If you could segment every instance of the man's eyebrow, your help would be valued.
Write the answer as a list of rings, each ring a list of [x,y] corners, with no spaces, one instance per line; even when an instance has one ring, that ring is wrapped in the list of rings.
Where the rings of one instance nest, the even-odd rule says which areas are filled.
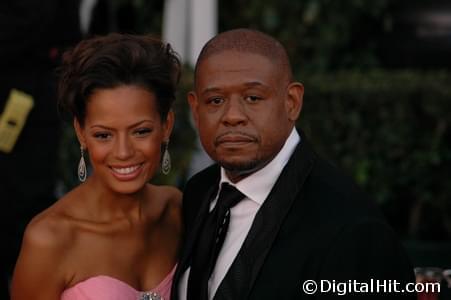
[[[257,81],[253,81],[251,82],[247,82],[243,85],[245,85],[249,87],[262,86],[266,86],[261,82]]]
[[[207,88],[202,91],[202,94],[205,94],[211,92],[218,92],[222,89],[215,87],[209,87],[211,88]]]
[[[243,85],[249,88],[250,87],[266,87],[268,86],[259,81],[252,81],[248,82],[245,82]],[[205,94],[211,92],[220,92],[221,90],[221,88],[215,87],[211,87],[204,89],[202,92],[202,94]]]

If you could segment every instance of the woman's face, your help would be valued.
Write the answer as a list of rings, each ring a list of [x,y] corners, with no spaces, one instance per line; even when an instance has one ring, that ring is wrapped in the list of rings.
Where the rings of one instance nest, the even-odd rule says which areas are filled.
[[[87,149],[93,169],[92,177],[102,183],[108,188],[118,193],[129,194],[140,191],[160,166],[161,147],[162,143],[168,140],[174,121],[172,112],[169,113],[167,120],[162,123],[157,107],[155,95],[144,88],[132,85],[123,85],[115,88],[101,89],[94,91],[87,103],[85,121],[82,127],[76,120],[74,123],[78,138],[82,146]]]

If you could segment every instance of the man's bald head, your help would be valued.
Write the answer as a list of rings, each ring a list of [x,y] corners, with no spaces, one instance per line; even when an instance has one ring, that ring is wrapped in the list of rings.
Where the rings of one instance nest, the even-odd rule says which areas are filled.
[[[281,43],[272,37],[262,32],[250,29],[235,29],[221,33],[211,39],[205,44],[200,53],[195,68],[195,77],[197,77],[198,69],[202,62],[211,56],[224,51],[233,51],[257,54],[265,57],[275,64],[280,71],[285,75],[288,81],[292,81],[293,77],[291,67],[287,53],[285,49]]]

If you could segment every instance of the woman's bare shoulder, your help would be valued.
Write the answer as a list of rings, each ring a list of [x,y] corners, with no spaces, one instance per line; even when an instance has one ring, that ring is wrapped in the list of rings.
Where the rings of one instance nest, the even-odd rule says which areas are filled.
[[[65,195],[48,208],[33,218],[29,223],[24,234],[24,243],[26,242],[37,247],[47,247],[50,249],[54,248],[57,249],[61,247],[69,247],[74,240],[73,237],[76,227],[73,221],[73,213],[79,211],[80,206],[83,206],[81,199],[82,196],[79,190],[76,188]]]
[[[164,205],[166,209],[180,210],[181,209],[182,197],[182,192],[177,188],[173,186],[165,185],[158,186],[156,185],[152,185],[151,187],[153,191],[152,192],[153,195],[158,195],[158,201]]]
[[[40,290],[43,296],[38,299],[53,299],[60,294],[71,275],[71,271],[68,265],[67,254],[68,250],[72,248],[73,243],[71,222],[63,212],[64,206],[57,202],[33,218],[26,227],[23,238],[20,253],[16,264],[12,281],[12,289],[13,299],[22,299],[27,298]],[[45,289],[44,293],[41,289]]]
[[[42,249],[52,250],[56,250],[64,246],[71,241],[71,235],[72,227],[68,218],[63,209],[59,207],[59,203],[57,203],[42,212],[33,218],[29,223],[26,228],[23,239],[23,246],[25,246]]]
[[[177,187],[165,185],[166,186],[158,186],[165,195],[169,205],[181,206],[182,193]]]
[[[181,214],[182,196],[182,192],[177,188],[173,186],[169,186],[165,185],[163,186],[151,185],[150,187],[152,195],[155,195],[152,200],[157,200],[160,204],[162,209],[161,212],[161,217],[166,221],[176,226],[176,228],[181,227]]]

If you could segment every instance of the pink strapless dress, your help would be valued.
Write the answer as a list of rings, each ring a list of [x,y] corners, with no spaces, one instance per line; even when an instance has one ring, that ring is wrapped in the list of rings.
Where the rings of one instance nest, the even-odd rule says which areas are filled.
[[[91,277],[65,290],[61,296],[61,300],[169,300],[172,281],[175,270],[175,266],[170,273],[163,280],[159,285],[150,291],[138,291],[128,284],[118,279],[108,276],[102,275]]]

